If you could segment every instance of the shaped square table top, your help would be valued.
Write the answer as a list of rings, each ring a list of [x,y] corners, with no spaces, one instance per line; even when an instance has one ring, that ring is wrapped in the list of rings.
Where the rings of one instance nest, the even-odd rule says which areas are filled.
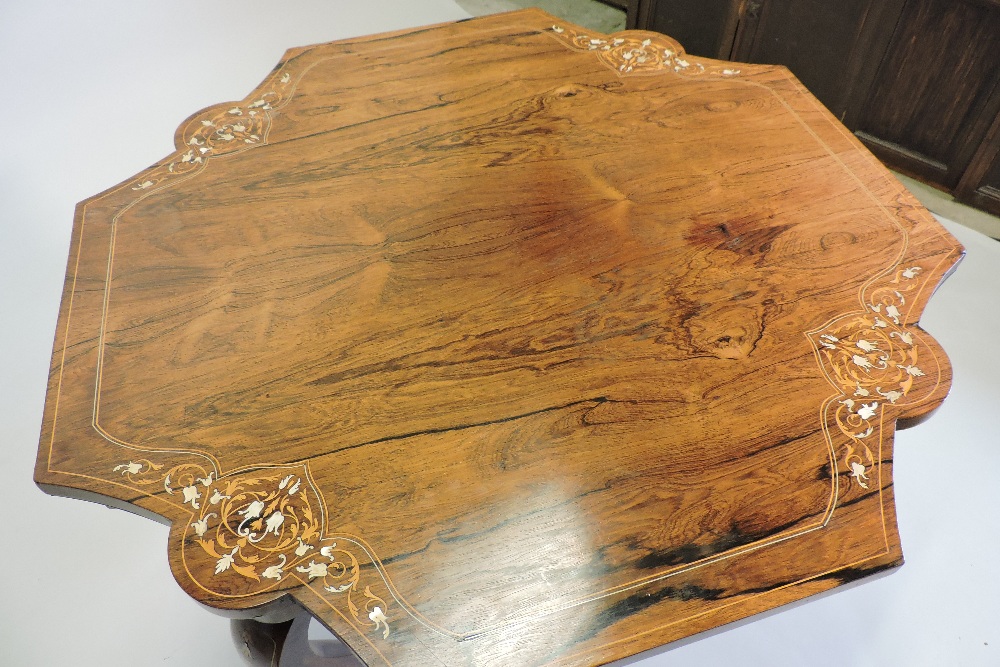
[[[892,493],[892,442],[897,420],[916,421],[942,402],[951,380],[947,357],[916,322],[933,290],[961,257],[962,248],[784,68],[688,58],[676,42],[655,33],[596,34],[530,11],[293,49],[249,97],[197,112],[176,131],[176,152],[135,177],[79,205],[53,357],[35,480],[47,491],[95,499],[169,521],[171,569],[183,588],[206,605],[253,614],[289,595],[335,631],[370,665],[588,665],[608,662],[901,564]]]

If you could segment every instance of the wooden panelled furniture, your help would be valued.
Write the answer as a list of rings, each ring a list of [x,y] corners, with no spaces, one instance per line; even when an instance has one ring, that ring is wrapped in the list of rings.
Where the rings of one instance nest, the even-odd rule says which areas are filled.
[[[897,420],[918,421],[942,401],[951,382],[948,358],[917,322],[933,290],[961,257],[962,248],[786,69],[692,58],[672,39],[650,32],[597,35],[533,10],[291,50],[251,95],[194,113],[176,132],[176,152],[78,207],[54,351],[35,479],[46,491],[96,500],[167,520],[172,573],[191,597],[236,615],[277,617],[291,598],[337,633],[368,665],[592,665],[606,663],[899,565],[902,561],[893,505],[892,446]]]
[[[628,17],[629,27],[661,31],[675,37],[693,54],[747,62],[784,64],[887,165],[954,194],[958,200],[1000,215],[1000,0],[848,0],[833,2],[822,0],[631,0]]]

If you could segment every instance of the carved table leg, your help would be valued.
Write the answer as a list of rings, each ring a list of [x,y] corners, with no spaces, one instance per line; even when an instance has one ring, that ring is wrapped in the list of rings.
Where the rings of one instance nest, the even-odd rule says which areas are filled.
[[[331,634],[328,639],[309,640],[309,628],[312,616],[304,611],[291,620],[280,623],[265,623],[250,619],[232,619],[231,630],[234,643],[248,665],[252,667],[364,667],[364,663],[344,644]]]

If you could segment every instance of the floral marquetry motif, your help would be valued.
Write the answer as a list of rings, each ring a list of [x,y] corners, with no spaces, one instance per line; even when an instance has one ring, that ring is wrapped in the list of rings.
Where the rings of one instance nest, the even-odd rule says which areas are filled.
[[[173,154],[78,207],[35,475],[46,492],[89,498],[168,521],[170,573],[192,598],[245,620],[303,608],[337,633],[369,666],[602,665],[902,564],[892,483],[895,429],[926,417],[945,397],[952,377],[946,354],[918,322],[932,291],[962,256],[962,248],[784,68],[695,59],[667,36],[631,31],[602,36],[532,10],[292,50],[246,98],[199,111],[177,129]]]
[[[688,57],[677,42],[653,32],[638,38],[626,33],[608,36],[587,34],[572,26],[552,25],[552,34],[573,48],[595,52],[598,57],[621,75],[661,73],[665,70],[692,75],[706,73],[730,77],[739,75],[741,71],[738,67],[713,64],[708,67],[698,59]]]
[[[871,442],[879,440],[884,412],[926,400],[940,381],[940,370],[930,351],[925,348],[921,356],[922,343],[919,334],[906,327],[903,318],[908,295],[917,288],[921,266],[898,268],[893,278],[870,289],[871,297],[866,303],[866,313],[842,317],[812,338],[829,379],[843,394],[836,402],[834,419],[841,434],[848,438],[843,455],[843,462],[862,488],[868,488],[866,471],[877,463]],[[918,365],[923,357],[935,364],[929,375]]]
[[[205,164],[210,158],[226,155],[266,143],[266,136],[270,125],[271,111],[281,106],[293,84],[291,73],[285,70],[270,82],[270,88],[251,102],[238,104],[224,109],[216,109],[198,117],[187,125],[179,135],[181,153],[166,164],[145,175],[143,179],[132,184],[132,190],[140,191],[152,188],[171,176],[184,174]]]
[[[215,561],[214,576],[198,583],[212,590],[217,586],[223,594],[229,588],[216,576],[228,571],[252,581],[268,584],[267,579],[278,581],[316,546],[322,532],[322,515],[316,495],[306,478],[304,469],[293,471],[277,469],[243,474],[217,480],[205,489],[205,497],[200,504],[198,518],[189,524],[185,544],[193,542]],[[197,559],[201,554],[192,555],[186,547],[185,560]]]
[[[195,511],[183,537],[181,552],[188,574],[204,589],[223,596],[244,596],[279,588],[308,585],[328,601],[387,639],[390,629],[386,600],[373,592],[370,583],[362,582],[362,564],[358,556],[365,549],[348,535],[325,535],[321,504],[305,466],[256,470],[214,479],[214,473],[196,464],[182,464],[167,468],[146,458],[116,465],[113,470],[137,486],[160,485],[166,493],[181,496],[183,504]]]

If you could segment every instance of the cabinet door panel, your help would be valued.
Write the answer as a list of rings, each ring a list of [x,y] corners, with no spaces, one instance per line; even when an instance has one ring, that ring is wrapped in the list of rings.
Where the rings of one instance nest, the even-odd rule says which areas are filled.
[[[729,59],[739,17],[740,1],[734,0],[629,0],[628,27],[657,31],[675,38],[690,55]]]
[[[949,188],[956,185],[997,113],[1000,95],[993,94],[1000,79],[1000,4],[957,0],[910,0],[906,5],[861,115],[859,136],[884,160]]]
[[[956,199],[962,202],[990,212],[1000,216],[1000,115],[997,115],[983,143],[979,147],[964,174],[955,192]]]
[[[849,110],[856,93],[867,89],[875,73],[878,60],[870,55],[884,50],[902,5],[901,0],[773,0],[746,3],[733,52],[733,59],[748,62],[786,65],[811,92],[850,127]]]

